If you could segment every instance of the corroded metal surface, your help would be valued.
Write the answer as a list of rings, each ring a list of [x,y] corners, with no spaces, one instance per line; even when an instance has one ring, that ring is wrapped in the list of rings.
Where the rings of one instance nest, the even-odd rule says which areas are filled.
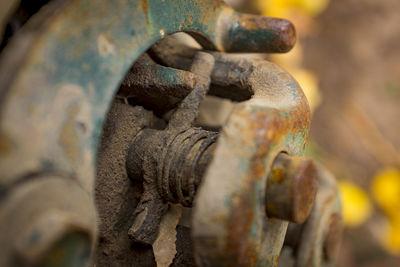
[[[214,146],[213,157],[222,152],[218,166],[212,161],[206,174],[204,184],[212,182],[203,195],[197,196],[194,208],[193,229],[195,252],[199,266],[229,266],[233,265],[250,266],[275,266],[282,245],[288,220],[302,224],[311,212],[317,188],[316,168],[311,160],[301,157],[308,137],[309,115],[308,103],[295,81],[285,72],[275,65],[266,61],[248,59],[238,56],[213,52],[215,63],[213,70],[211,63],[201,65],[200,72],[209,71],[212,83],[235,90],[234,84],[239,90],[230,94],[224,89],[227,98],[233,94],[245,99],[246,95],[253,95],[250,100],[236,104],[229,121],[237,122],[229,126],[238,128],[227,134],[227,125],[222,125],[221,136],[228,144],[221,145],[220,141]],[[193,179],[193,175],[181,174],[186,168],[181,163],[188,161],[193,169],[191,152],[198,142],[191,142],[190,128],[197,114],[198,104],[206,92],[195,88],[191,93],[186,96],[173,114],[165,131],[145,129],[134,138],[127,160],[128,171],[132,178],[140,178],[144,180],[144,193],[141,200],[144,204],[138,206],[135,223],[130,233],[134,240],[141,243],[151,244],[154,240],[161,216],[165,213],[166,201],[178,202],[186,206],[192,207],[192,201],[186,203],[179,193],[192,191],[187,186],[188,180]],[[237,109],[247,111],[239,117]],[[233,192],[226,192],[228,183]],[[183,62],[173,60],[172,64],[179,64]],[[193,55],[185,54],[192,60]],[[236,143],[228,140],[241,141]],[[178,153],[182,158],[176,157]]]
[[[303,223],[310,214],[314,203],[318,183],[316,167],[311,159],[304,157],[300,157],[290,156],[282,152],[275,160],[267,180],[266,205],[266,211],[269,216],[285,220],[296,223]]]
[[[119,83],[130,65],[140,55],[153,43],[166,35],[178,31],[187,31],[195,36],[204,38],[202,44],[229,51],[226,41],[236,42],[235,36],[225,37],[226,27],[237,21],[238,14],[220,1],[105,1],[102,5],[89,1],[72,1],[61,4],[47,6],[33,20],[37,25],[29,27],[12,41],[3,52],[0,65],[2,105],[1,135],[4,147],[0,164],[1,171],[7,169],[1,181],[3,186],[10,184],[26,173],[40,171],[44,168],[76,173],[80,183],[89,190],[92,184],[91,179],[81,178],[88,173],[93,173],[94,158],[103,119],[111,99]],[[260,30],[264,31],[263,37],[289,49],[294,42],[287,43],[275,31],[270,32],[268,28],[242,28],[236,23],[234,28],[241,31],[241,36]],[[270,47],[263,38],[246,47],[246,51],[270,51]],[[33,139],[45,136],[52,138],[36,140],[34,144],[26,139],[22,129],[29,129]],[[63,127],[69,129],[69,122],[81,125],[78,131],[72,127],[70,132],[62,131]],[[21,166],[10,170],[6,167],[18,160]],[[292,28],[291,24],[285,23],[286,27]],[[41,17],[41,13],[45,13],[46,17]]]
[[[152,259],[151,251],[145,248],[133,247],[128,238],[129,223],[135,222],[129,233],[134,240],[151,245],[157,234],[157,226],[168,201],[191,206],[196,191],[192,222],[192,233],[196,262],[202,266],[276,266],[289,222],[280,219],[302,222],[309,213],[315,190],[312,165],[307,162],[289,170],[283,187],[286,197],[282,202],[267,190],[276,191],[269,175],[278,156],[283,152],[293,156],[302,156],[308,137],[310,113],[307,101],[301,89],[289,74],[270,62],[217,52],[202,53],[208,60],[195,59],[196,49],[162,51],[167,46],[157,45],[147,53],[143,53],[155,42],[174,32],[185,31],[195,38],[205,49],[232,52],[287,52],[295,43],[294,25],[284,20],[237,13],[221,1],[205,0],[140,0],[103,1],[101,5],[94,1],[75,0],[70,1],[53,1],[33,17],[2,52],[0,60],[0,198],[0,265],[65,264],[75,266],[88,264],[90,251],[97,238],[97,217],[94,204],[95,166],[99,140],[106,113],[121,82],[120,96],[152,109],[159,115],[179,105],[167,125],[142,108],[119,103],[113,104],[100,149],[96,199],[100,209],[100,242],[96,264],[145,264],[150,262],[134,256],[142,254]],[[322,263],[331,264],[337,252],[338,234],[341,228],[335,185],[323,178],[312,215],[301,227],[301,241],[296,243],[297,266],[318,266]],[[217,144],[205,153],[203,143],[194,138],[192,143],[179,143],[180,134],[193,129],[200,101],[210,88],[210,94],[238,101],[227,123],[223,126]],[[125,170],[125,162],[129,144],[135,135],[141,143],[139,131],[151,124],[153,133],[168,132],[154,150],[165,162],[148,156],[149,169],[163,169],[157,174],[136,175],[140,168]],[[128,172],[144,179],[144,195],[141,191],[141,183],[127,180]],[[182,246],[191,247],[178,242],[176,259],[184,258]],[[168,149],[175,145],[180,155],[169,158]],[[146,150],[139,150],[136,160],[146,154]],[[199,170],[183,179],[196,166]],[[171,171],[171,165],[186,175]],[[196,164],[181,165],[187,154],[187,162]],[[202,177],[202,185],[195,191]]]
[[[27,181],[36,181],[45,174],[55,175],[77,186],[88,200],[81,203],[88,211],[82,212],[78,206],[70,210],[51,201],[55,196],[49,197],[49,202],[60,212],[68,211],[72,214],[84,235],[95,243],[96,219],[93,197],[96,152],[105,115],[120,82],[131,65],[153,43],[166,35],[179,31],[190,32],[205,48],[229,51],[285,52],[292,47],[294,32],[293,26],[287,21],[238,14],[221,1],[179,0],[143,0],[103,1],[101,6],[95,1],[76,0],[72,1],[54,1],[42,8],[18,33],[2,52],[0,60],[0,170],[1,174],[0,185],[2,194],[0,228],[4,229],[7,224],[10,232],[18,232],[26,226],[9,222],[3,211],[19,189],[27,186]],[[0,251],[0,265],[11,265],[13,258],[15,238],[6,234],[0,236],[0,244],[7,248]],[[73,194],[71,187],[65,187],[63,194],[68,196]],[[255,37],[248,45],[246,36]],[[14,209],[24,211],[23,206],[15,206]],[[246,47],[239,44],[246,41]]]
[[[301,89],[293,78],[277,66],[267,61],[247,59],[233,55],[215,53],[216,68],[212,75],[212,81],[219,76],[228,77],[225,84],[238,83],[248,88],[253,95],[250,100],[236,104],[228,121],[220,133],[213,159],[197,194],[192,223],[195,250],[198,263],[204,266],[274,266],[279,256],[288,222],[268,217],[265,205],[267,178],[274,160],[279,153],[285,152],[291,155],[303,155],[308,136],[310,117],[309,105]],[[244,65],[250,66],[245,74],[237,71]],[[224,165],[230,168],[218,168]]]
[[[310,216],[304,225],[302,230],[301,237],[296,254],[296,267],[303,267],[334,266],[338,251],[341,239],[341,234],[343,227],[341,217],[341,209],[340,198],[337,185],[334,177],[325,169],[320,165],[318,166],[319,182],[319,187],[314,208]]]
[[[196,82],[195,75],[191,72],[162,66],[154,62],[147,53],[146,53],[137,60],[124,79],[119,90],[119,95],[124,97],[136,105],[140,105],[152,110],[158,114],[162,114],[167,111],[173,108],[187,95],[193,90]]]
[[[192,127],[197,116],[200,103],[208,91],[210,82],[210,74],[214,65],[214,59],[209,53],[199,52],[196,56],[190,71],[196,75],[196,84],[194,88],[179,105],[172,115],[165,130],[159,131],[152,129],[145,129],[138,134],[133,141],[127,159],[127,169],[132,179],[143,179],[144,192],[135,211],[136,217],[132,226],[128,233],[134,241],[151,245],[157,237],[157,230],[162,218],[166,211],[168,202],[180,203],[185,206],[191,206],[193,201],[195,188],[199,182],[194,173],[183,173],[187,169],[196,168],[198,157],[202,156],[204,149],[208,148],[215,140],[215,134],[201,129]],[[187,160],[193,152],[195,161]]]

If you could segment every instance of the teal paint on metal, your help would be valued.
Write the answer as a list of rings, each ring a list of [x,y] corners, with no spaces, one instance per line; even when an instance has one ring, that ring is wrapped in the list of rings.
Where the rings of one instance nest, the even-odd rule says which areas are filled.
[[[220,55],[219,62],[230,75],[229,67],[241,64],[251,66],[252,72],[240,82],[251,88],[254,95],[248,100],[236,105],[225,124],[219,137],[212,161],[206,173],[196,197],[196,204],[194,208],[193,229],[194,245],[197,252],[198,261],[217,266],[275,266],[282,246],[288,222],[282,220],[267,218],[265,208],[265,196],[268,174],[277,155],[283,151],[291,155],[302,155],[308,136],[310,113],[308,103],[300,87],[291,76],[275,65],[266,61],[248,60],[248,64],[243,64],[244,59],[228,55]],[[225,168],[219,168],[224,165],[230,166]]]
[[[280,21],[280,23],[275,23],[273,19],[260,20],[260,16],[231,13],[229,19],[231,22],[225,33],[225,42],[230,51],[235,52],[241,51],[247,47],[252,47],[255,52],[262,52],[257,50],[258,44],[262,43],[276,51],[285,52],[289,51],[282,42],[282,38],[286,40],[285,43],[291,42],[291,46],[293,46],[295,41],[295,29],[291,24],[284,20]]]
[[[14,185],[23,186],[24,177],[33,177],[32,174],[52,173],[61,174],[62,179],[73,179],[85,193],[93,199],[93,188],[97,147],[105,115],[116,91],[129,68],[137,58],[153,44],[165,35],[179,31],[187,31],[199,40],[206,48],[224,51],[263,52],[285,52],[293,46],[294,28],[288,21],[267,19],[250,15],[239,15],[221,1],[179,0],[115,0],[101,1],[74,0],[61,3],[56,1],[47,6],[36,15],[26,29],[16,36],[0,57],[0,87],[1,97],[0,118],[0,144],[6,144],[0,151],[0,186],[7,191],[12,191]],[[92,241],[96,226],[96,219],[87,214],[81,214],[77,211],[76,218],[84,217],[92,223],[90,229],[85,228]],[[265,256],[258,250],[260,262],[271,262],[270,256]],[[253,187],[259,192],[264,185],[256,182]],[[282,30],[281,39],[276,38],[277,27]],[[251,205],[258,201],[258,197],[248,199]],[[94,211],[94,203],[85,203],[90,209]],[[5,263],[10,255],[1,255]],[[65,193],[69,195],[71,188],[65,188]],[[6,244],[8,240],[0,240],[0,244]],[[257,24],[248,24],[256,18]],[[253,42],[248,42],[249,38],[254,38]],[[0,220],[0,227],[5,227]],[[269,113],[268,109],[260,110]]]
[[[260,28],[238,29],[236,24],[232,26],[241,31],[240,36],[225,36],[224,32],[231,22],[235,23],[242,17],[220,1],[152,0],[144,1],[105,1],[100,5],[94,1],[77,0],[66,3],[56,9],[34,33],[35,39],[24,51],[19,51],[18,43],[24,42],[23,38],[17,38],[11,43],[7,53],[24,55],[23,65],[15,74],[15,78],[1,79],[0,83],[7,79],[7,84],[1,84],[3,95],[2,103],[8,103],[2,107],[1,113],[3,117],[1,124],[3,134],[12,140],[15,145],[15,158],[9,154],[0,155],[0,170],[8,169],[12,157],[20,162],[29,161],[45,161],[56,169],[69,172],[83,167],[85,161],[81,158],[74,161],[80,165],[72,164],[60,158],[59,152],[49,153],[48,148],[38,148],[28,157],[25,145],[19,145],[24,138],[23,129],[32,128],[32,134],[37,134],[33,128],[40,127],[44,129],[45,125],[35,126],[35,121],[42,120],[43,116],[54,109],[51,104],[60,92],[61,88],[67,86],[75,86],[82,94],[80,101],[85,101],[90,108],[90,119],[85,122],[83,131],[73,146],[79,151],[88,150],[93,157],[89,165],[94,166],[94,160],[105,113],[118,86],[132,62],[157,40],[168,34],[179,31],[187,31],[201,39],[203,45],[221,50],[230,50],[230,43],[244,42],[241,51],[271,51],[270,46],[257,38],[250,46],[242,37],[246,32],[250,37],[259,32]],[[38,164],[33,163],[28,167],[21,163],[21,168],[1,173],[8,173],[0,182],[6,184],[23,173],[40,171]],[[51,125],[46,134],[55,136],[61,134],[54,131],[61,126]],[[262,30],[268,40],[274,33],[268,32],[268,27]],[[8,65],[0,63],[1,73],[7,73]],[[36,114],[25,109],[35,110],[38,105],[42,111]],[[59,121],[65,120],[65,114],[60,114]],[[60,147],[55,142],[52,147]],[[32,125],[25,125],[28,120]],[[19,112],[12,111],[18,107]],[[18,96],[13,92],[19,91]],[[286,45],[291,48],[292,43]]]

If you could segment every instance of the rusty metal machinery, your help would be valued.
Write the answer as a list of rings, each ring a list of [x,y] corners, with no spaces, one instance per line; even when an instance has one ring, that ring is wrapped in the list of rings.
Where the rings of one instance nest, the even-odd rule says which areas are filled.
[[[28,1],[11,1],[0,17],[3,34],[0,61],[0,266],[283,266],[285,257],[292,266],[334,266],[341,234],[340,202],[335,180],[323,167],[303,155],[309,134],[310,114],[308,103],[298,83],[284,70],[272,63],[258,57],[233,52],[279,53],[289,51],[295,42],[294,26],[286,20],[238,13],[220,0],[121,0],[117,1],[53,0],[29,5]],[[199,120],[199,113],[213,111],[201,109],[201,104],[210,96],[231,100],[233,108],[225,121],[210,126]],[[198,42],[199,46],[190,46],[183,36],[170,35],[177,32],[186,32]],[[284,255],[283,249],[291,252]]]

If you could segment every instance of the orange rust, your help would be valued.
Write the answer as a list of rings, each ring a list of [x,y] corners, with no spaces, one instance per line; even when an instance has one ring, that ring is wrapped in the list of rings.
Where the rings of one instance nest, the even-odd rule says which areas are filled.
[[[244,135],[251,140],[250,146],[256,146],[255,153],[252,157],[250,162],[249,171],[245,178],[245,188],[241,189],[242,194],[239,197],[239,201],[233,204],[231,208],[232,213],[228,221],[228,235],[231,239],[226,249],[226,253],[233,262],[239,263],[239,266],[253,266],[257,264],[258,256],[258,244],[251,240],[249,235],[254,219],[253,207],[256,206],[253,193],[256,182],[264,177],[267,166],[265,166],[267,156],[270,151],[272,143],[279,144],[281,139],[288,133],[292,133],[295,135],[302,133],[309,127],[310,112],[307,104],[299,96],[301,102],[295,107],[291,111],[287,111],[287,116],[282,116],[282,110],[267,108],[263,110],[257,111],[245,109],[240,110],[236,115],[246,120],[246,128],[242,129]],[[260,130],[265,129],[264,134],[259,134]],[[277,259],[276,256],[273,260],[276,266]]]
[[[216,18],[218,12],[215,12],[218,10],[216,9],[227,5],[221,0],[213,0],[215,1],[210,1],[210,5],[207,11],[209,12],[202,12],[202,17],[201,21],[204,25],[208,25],[209,27],[212,26],[208,24],[208,21]],[[199,2],[200,6],[202,9],[201,1],[200,3]]]
[[[228,257],[224,257],[230,260],[227,266],[231,265],[240,266],[254,266],[257,262],[257,245],[248,238],[254,219],[254,215],[251,202],[253,202],[251,198],[252,196],[252,190],[248,190],[242,195],[238,197],[239,202],[235,203],[234,207],[228,221],[228,231],[229,241],[225,251],[225,255],[229,255]]]
[[[284,174],[283,169],[279,168],[273,168],[271,171],[272,174],[269,179],[270,179],[269,183],[276,183],[281,184],[284,180]]]
[[[295,135],[307,129],[309,124],[309,110],[307,105],[306,108],[301,108],[305,105],[299,105],[301,106],[288,112],[289,114],[283,119],[278,110],[274,110],[270,112],[257,112],[256,116],[247,116],[254,119],[249,120],[248,131],[251,132],[255,142],[258,146],[256,152],[252,158],[251,162],[252,177],[259,180],[261,175],[265,173],[264,159],[269,152],[270,144],[276,142],[281,138],[283,138],[286,133],[290,132]],[[261,136],[255,133],[261,128],[266,129],[265,134]],[[291,120],[286,118],[294,118]],[[268,136],[272,133],[272,136]]]
[[[273,267],[277,266],[279,258],[279,255],[276,255],[274,258],[273,266],[275,266]]]
[[[144,12],[146,18],[146,22],[149,23],[149,19],[148,15],[149,7],[147,0],[141,0],[141,5]]]

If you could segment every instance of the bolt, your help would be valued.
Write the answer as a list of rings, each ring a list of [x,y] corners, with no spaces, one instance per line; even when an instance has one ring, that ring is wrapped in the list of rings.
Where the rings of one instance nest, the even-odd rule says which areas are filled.
[[[267,182],[266,197],[265,201],[266,205],[266,212],[268,216],[296,223],[303,223],[310,214],[313,206],[318,186],[317,171],[315,166],[312,160],[306,157],[292,156],[282,153],[277,156],[274,162],[270,173]]]
[[[132,142],[127,157],[126,164],[127,172],[131,179],[143,179],[143,185],[144,191],[135,213],[136,217],[134,222],[128,233],[129,237],[136,242],[144,244],[151,245],[157,236],[157,230],[163,216],[167,209],[166,203],[179,203],[184,206],[191,207],[194,199],[197,188],[212,158],[215,142],[217,137],[217,133],[208,131],[198,128],[191,127],[185,130],[163,130],[145,129],[138,134]]]
[[[170,131],[144,130],[134,139],[128,152],[126,165],[128,174],[132,179],[142,179],[145,172],[149,173],[153,170],[157,170],[152,176],[151,182],[155,184],[160,195],[165,202],[178,203],[191,208],[196,189],[197,189],[211,159],[214,150],[217,133],[204,130],[192,127],[184,131],[174,132]]]

